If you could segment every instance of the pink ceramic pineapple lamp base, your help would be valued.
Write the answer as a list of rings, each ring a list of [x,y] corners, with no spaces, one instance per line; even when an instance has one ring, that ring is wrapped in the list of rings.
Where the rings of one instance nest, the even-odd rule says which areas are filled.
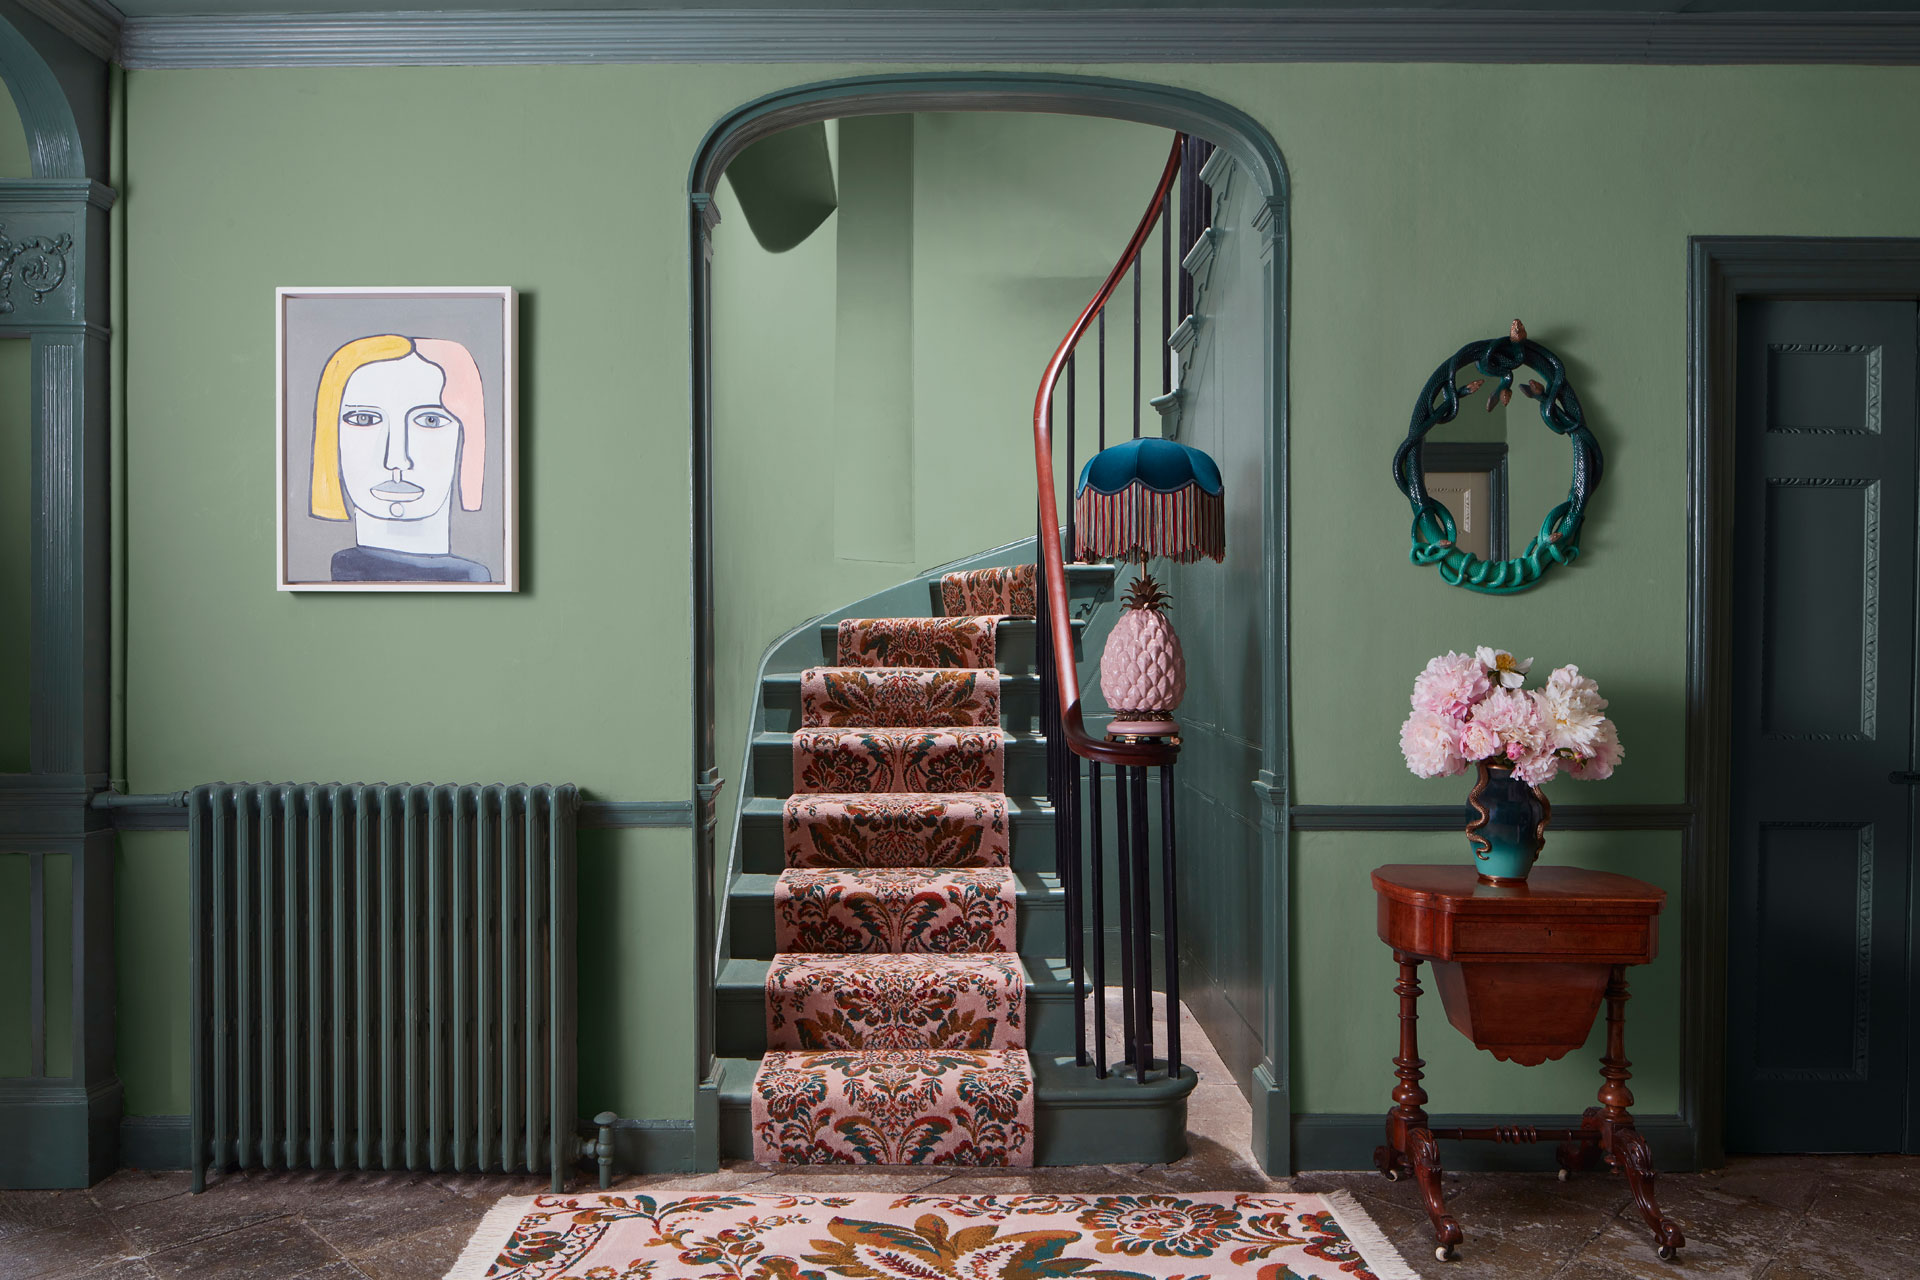
[[[1180,642],[1164,612],[1168,597],[1149,574],[1138,577],[1127,597],[1121,616],[1107,639],[1100,667],[1100,690],[1115,717],[1105,731],[1111,739],[1176,738],[1180,728],[1172,716],[1185,696],[1185,663]]]

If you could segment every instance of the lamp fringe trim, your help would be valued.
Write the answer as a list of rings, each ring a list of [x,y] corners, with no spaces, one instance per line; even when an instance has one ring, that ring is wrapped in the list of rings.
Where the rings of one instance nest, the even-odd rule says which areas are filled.
[[[1136,482],[1111,495],[1084,487],[1076,498],[1076,551],[1080,558],[1135,561],[1163,559],[1186,564],[1204,558],[1224,560],[1225,527],[1223,494],[1207,492],[1193,482],[1163,493]]]

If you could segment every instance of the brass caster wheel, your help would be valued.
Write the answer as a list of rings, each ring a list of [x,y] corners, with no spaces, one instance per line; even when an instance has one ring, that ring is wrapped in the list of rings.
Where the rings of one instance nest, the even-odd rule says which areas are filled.
[[[1558,1170],[1558,1180],[1564,1183],[1570,1181],[1570,1171],[1564,1167]]]
[[[1393,1182],[1399,1181],[1401,1175],[1397,1169],[1387,1169],[1384,1175],[1388,1181]]]
[[[1656,1251],[1658,1256],[1661,1260],[1670,1262],[1676,1260],[1679,1251],[1674,1247],[1669,1245],[1660,1245]]]
[[[1437,1261],[1444,1262],[1452,1262],[1457,1260],[1457,1252],[1449,1245],[1440,1245],[1435,1248],[1434,1253]]]

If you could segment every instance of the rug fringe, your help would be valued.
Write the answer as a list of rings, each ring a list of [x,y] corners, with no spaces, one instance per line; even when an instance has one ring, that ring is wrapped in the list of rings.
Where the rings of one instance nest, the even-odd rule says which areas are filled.
[[[505,1196],[485,1214],[456,1261],[445,1275],[442,1280],[483,1280],[496,1262],[535,1197],[519,1196]]]
[[[1419,1274],[1403,1259],[1384,1233],[1365,1211],[1352,1194],[1343,1190],[1332,1189],[1313,1193],[1323,1199],[1344,1233],[1356,1248],[1365,1264],[1378,1280],[1421,1280]]]

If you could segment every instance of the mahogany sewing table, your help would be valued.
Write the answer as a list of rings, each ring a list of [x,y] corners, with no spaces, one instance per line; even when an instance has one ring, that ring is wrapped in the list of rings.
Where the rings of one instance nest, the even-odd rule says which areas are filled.
[[[1472,865],[1383,865],[1371,874],[1378,905],[1378,933],[1399,964],[1400,1044],[1385,1143],[1375,1153],[1375,1163],[1390,1180],[1409,1173],[1418,1184],[1437,1239],[1436,1258],[1449,1262],[1464,1233],[1445,1207],[1437,1139],[1515,1142],[1557,1141],[1561,1177],[1605,1164],[1621,1172],[1662,1258],[1671,1260],[1685,1243],[1680,1227],[1662,1214],[1655,1197],[1656,1174],[1647,1140],[1634,1128],[1624,1046],[1625,968],[1654,959],[1664,890],[1624,875],[1559,866],[1537,866],[1523,885],[1483,884]],[[1544,1129],[1520,1124],[1480,1128],[1430,1127],[1417,1040],[1420,962],[1429,962],[1449,1021],[1478,1047],[1527,1066],[1558,1058],[1584,1045],[1603,998],[1607,1007],[1607,1037],[1597,1107],[1586,1109],[1579,1129]]]

